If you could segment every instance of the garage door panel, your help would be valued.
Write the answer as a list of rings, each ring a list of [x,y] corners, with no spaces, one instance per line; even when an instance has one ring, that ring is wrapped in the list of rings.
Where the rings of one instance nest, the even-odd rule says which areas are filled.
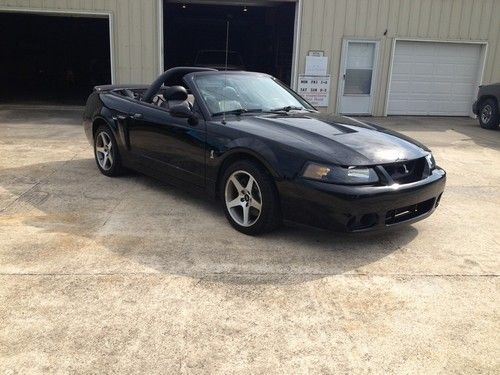
[[[391,113],[396,115],[401,114],[409,114],[409,110],[408,106],[409,102],[405,100],[396,100],[396,99],[390,103],[388,109]]]
[[[432,89],[433,83],[431,82],[415,82],[411,87],[411,92],[414,94],[421,94],[425,96],[426,96],[428,91],[431,89]]]
[[[400,52],[398,56],[411,55],[413,48],[411,44],[405,43],[407,44],[402,44],[398,45],[399,50]]]
[[[399,63],[394,65],[393,74],[408,74],[411,72],[412,64],[411,62],[399,62]]]
[[[470,82],[474,81],[477,75],[477,67],[471,64],[469,65],[463,65],[459,64],[461,65],[455,65],[453,72],[456,75],[458,80],[461,80]]]
[[[402,96],[401,95],[410,93],[411,87],[411,82],[407,81],[401,81],[396,83],[395,84],[390,86],[393,87],[395,93],[398,92],[394,95]],[[396,100],[396,97],[393,99]]]
[[[481,46],[472,44],[426,42],[398,41],[395,48],[392,71],[387,114],[436,115],[453,115],[460,116],[469,115],[477,84]]]
[[[445,102],[436,102],[431,105],[430,110],[431,111],[433,115],[440,115],[447,116],[450,109],[450,108],[456,112],[456,116],[467,116],[468,112],[463,110],[461,106],[465,103],[461,102],[457,103],[453,102],[449,102],[443,101]]]
[[[429,63],[425,63],[417,62],[413,64],[413,74],[418,75],[425,75],[432,74],[433,68],[433,64]]]
[[[410,106],[414,112],[415,111],[419,112],[425,110],[428,104],[427,103],[427,99],[422,99],[420,100],[413,100],[411,104],[409,104],[409,108]]]
[[[471,94],[471,88],[469,83],[457,83],[453,85],[453,94],[454,98],[457,98],[462,97],[462,99],[467,100],[468,100]]]
[[[429,99],[427,95],[426,94],[418,93],[412,93],[408,96],[412,99],[409,101],[411,106],[413,102],[418,101],[422,102],[427,102]]]
[[[453,89],[453,83],[451,82],[436,82],[433,86],[433,90],[429,93],[434,93],[434,97],[441,97],[443,96],[439,94],[443,94],[445,95],[451,93]]]
[[[435,63],[437,64],[433,64],[433,68],[432,75],[447,76],[452,76],[455,66],[454,64],[440,63]]]

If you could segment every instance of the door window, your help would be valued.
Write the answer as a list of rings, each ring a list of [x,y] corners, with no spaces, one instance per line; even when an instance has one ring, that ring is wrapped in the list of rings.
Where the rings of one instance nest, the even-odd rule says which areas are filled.
[[[347,95],[370,95],[371,91],[371,87],[374,61],[375,43],[355,42],[349,42],[348,47],[345,75],[344,94]]]

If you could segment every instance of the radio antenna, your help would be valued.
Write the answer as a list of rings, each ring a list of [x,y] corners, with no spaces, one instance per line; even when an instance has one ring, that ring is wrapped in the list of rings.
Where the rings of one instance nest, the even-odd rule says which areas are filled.
[[[222,95],[223,99],[224,106],[223,111],[223,118],[222,123],[226,125],[226,112],[225,114],[226,106],[226,101],[224,95],[224,90],[227,86],[227,75],[228,59],[228,55],[229,35],[229,19],[227,19],[226,24],[226,35],[225,54],[225,58],[224,79],[224,86]]]

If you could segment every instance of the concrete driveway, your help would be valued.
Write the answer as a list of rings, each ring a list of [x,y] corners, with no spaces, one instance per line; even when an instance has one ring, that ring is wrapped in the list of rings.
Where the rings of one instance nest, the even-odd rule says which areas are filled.
[[[480,129],[475,120],[460,118],[390,118],[370,119],[422,141],[432,148],[439,164],[448,171],[448,185],[438,211],[425,221],[395,231],[373,235],[344,235],[291,225],[271,234],[253,239],[231,229],[217,205],[135,173],[114,180],[100,175],[80,124],[79,110],[0,109],[0,373],[53,372],[102,373],[383,373],[500,373],[499,307],[500,197],[500,132]]]

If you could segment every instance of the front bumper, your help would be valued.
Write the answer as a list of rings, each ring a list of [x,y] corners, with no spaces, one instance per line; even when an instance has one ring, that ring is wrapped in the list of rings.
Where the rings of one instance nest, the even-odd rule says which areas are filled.
[[[400,224],[409,224],[423,219],[431,215],[438,205],[445,186],[446,174],[444,170],[436,167],[431,175],[423,180],[402,185],[384,186],[353,186],[337,185],[299,178],[292,181],[282,181],[278,183],[284,218],[290,220],[329,229],[340,230],[352,232],[386,229]]]

